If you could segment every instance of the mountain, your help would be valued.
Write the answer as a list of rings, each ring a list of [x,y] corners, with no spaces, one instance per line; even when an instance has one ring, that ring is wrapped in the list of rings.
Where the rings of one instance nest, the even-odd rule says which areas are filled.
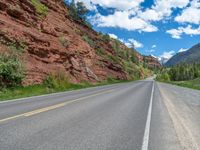
[[[188,50],[183,52],[178,53],[175,55],[170,59],[169,59],[165,65],[166,66],[171,66],[182,63],[187,63],[200,62],[200,43],[198,44],[197,44]]]
[[[137,52],[130,49],[120,42],[111,38],[107,35],[104,35],[95,31],[82,19],[74,19],[71,14],[69,7],[62,0],[0,0],[0,52],[6,51],[9,52],[9,49],[16,51],[25,69],[25,77],[23,80],[23,85],[41,84],[49,74],[56,74],[60,72],[69,78],[70,82],[77,83],[85,81],[90,82],[96,82],[105,80],[111,78],[120,80],[138,78],[143,78],[147,75],[147,71],[139,63],[143,63],[143,56]],[[157,64],[157,60],[151,60],[153,61]],[[152,61],[150,65],[152,66]]]

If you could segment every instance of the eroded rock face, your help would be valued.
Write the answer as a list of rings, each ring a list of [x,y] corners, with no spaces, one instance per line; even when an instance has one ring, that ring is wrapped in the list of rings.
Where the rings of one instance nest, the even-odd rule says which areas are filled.
[[[80,82],[84,80],[94,82],[105,79],[111,72],[114,76],[116,71],[117,76],[119,76],[117,71],[113,67],[113,71],[108,72],[109,68],[99,67],[96,63],[99,59],[95,52],[95,50],[89,46],[87,42],[83,41],[82,36],[76,33],[77,31],[86,32],[90,32],[91,35],[97,36],[95,32],[85,26],[83,26],[79,23],[73,22],[68,15],[68,11],[64,4],[62,0],[42,0],[41,3],[47,7],[48,11],[46,15],[41,17],[41,15],[37,13],[37,11],[33,4],[29,1],[25,0],[1,0],[0,5],[0,42],[6,45],[10,45],[14,43],[23,43],[25,46],[23,54],[23,62],[25,66],[26,70],[26,77],[23,83],[25,85],[39,84],[45,79],[47,75],[51,73],[55,73],[61,70],[70,78],[71,82]],[[125,73],[121,72],[124,79]]]
[[[116,64],[103,59],[98,55],[96,53],[96,48],[99,47],[105,49],[106,52],[114,55],[112,47],[110,43],[102,41],[99,34],[82,23],[73,21],[69,16],[67,8],[62,0],[40,0],[41,4],[45,6],[45,12],[39,12],[31,1],[27,0],[0,0],[0,43],[8,46],[14,44],[23,45],[23,51],[22,56],[26,71],[26,77],[23,82],[24,85],[41,84],[49,73],[56,73],[60,71],[64,72],[69,77],[70,81],[76,83],[84,81],[97,82],[106,79],[111,76],[117,79],[127,79],[128,75],[124,70],[120,64]],[[86,32],[96,43],[96,47],[91,46],[83,40],[83,36]]]
[[[153,69],[158,68],[162,67],[161,66],[161,65],[158,60],[158,59],[152,56],[143,56],[143,60],[147,63],[148,67]]]

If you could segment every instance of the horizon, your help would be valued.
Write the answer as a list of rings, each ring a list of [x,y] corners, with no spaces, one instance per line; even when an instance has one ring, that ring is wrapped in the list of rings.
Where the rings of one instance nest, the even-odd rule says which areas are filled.
[[[133,1],[129,0],[125,0],[121,2],[113,0],[75,0],[78,1],[82,1],[86,6],[90,10],[87,16],[87,20],[92,24],[94,30],[101,32],[105,34],[109,34],[111,37],[119,40],[129,47],[133,42],[137,51],[144,55],[151,55],[156,57],[159,59],[163,59],[167,60],[177,53],[185,51],[189,49],[200,42],[200,0],[147,0],[139,0]]]

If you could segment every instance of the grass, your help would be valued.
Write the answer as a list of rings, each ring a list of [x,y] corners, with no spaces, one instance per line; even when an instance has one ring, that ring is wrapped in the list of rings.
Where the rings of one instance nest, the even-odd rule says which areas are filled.
[[[173,84],[178,86],[185,87],[193,89],[200,90],[200,78],[197,79],[188,81],[169,81],[165,83],[168,83]]]
[[[129,82],[131,81],[123,80],[117,80],[108,78],[108,80],[96,84],[92,84],[85,82],[84,82],[80,84],[72,84],[65,86],[67,87],[60,86],[62,87],[49,87],[45,84],[40,85],[36,85],[25,87],[20,86],[18,87],[9,88],[5,89],[1,89],[0,92],[0,101],[2,101],[14,99],[28,97],[41,95],[46,94],[61,92],[75,90],[91,87],[100,86],[111,84],[114,84],[124,82]]]

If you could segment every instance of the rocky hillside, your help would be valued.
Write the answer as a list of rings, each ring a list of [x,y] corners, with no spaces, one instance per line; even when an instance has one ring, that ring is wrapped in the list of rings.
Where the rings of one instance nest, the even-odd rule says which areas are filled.
[[[76,83],[85,81],[94,82],[105,80],[109,78],[120,79],[120,80],[144,77],[149,72],[140,65],[139,66],[138,59],[142,58],[141,62],[143,63],[143,56],[133,51],[118,41],[109,38],[108,36],[98,33],[92,29],[82,21],[75,21],[70,15],[69,10],[65,3],[61,0],[0,0],[0,49],[2,54],[5,51],[15,51],[20,58],[25,70],[25,78],[22,80],[24,85],[40,84],[50,74],[54,74],[61,72],[69,78],[71,82]],[[150,64],[151,66],[153,61],[158,62],[156,60],[152,60]]]
[[[175,55],[169,60],[168,61],[165,65],[167,66],[171,66],[182,63],[187,63],[200,62],[200,43],[199,43],[188,50],[183,52],[178,53]]]

